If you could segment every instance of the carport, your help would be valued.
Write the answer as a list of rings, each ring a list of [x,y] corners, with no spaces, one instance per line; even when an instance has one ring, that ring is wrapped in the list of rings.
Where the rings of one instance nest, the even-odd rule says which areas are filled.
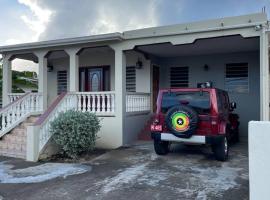
[[[136,50],[142,53],[151,60],[153,66],[152,83],[153,103],[155,103],[157,89],[180,87],[197,87],[198,83],[209,81],[213,82],[213,87],[219,88],[228,91],[230,100],[237,103],[237,107],[235,111],[240,117],[240,134],[242,138],[247,138],[248,126],[248,122],[252,120],[260,120],[260,41],[259,37],[251,37],[245,38],[240,35],[229,35],[231,36],[215,37],[211,38],[197,39],[192,43],[180,45],[174,45],[171,43],[164,43],[136,46]]]

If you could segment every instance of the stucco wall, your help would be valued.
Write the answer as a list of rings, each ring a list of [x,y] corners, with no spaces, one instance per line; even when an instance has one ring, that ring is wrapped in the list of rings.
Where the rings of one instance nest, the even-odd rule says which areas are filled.
[[[98,139],[96,145],[98,148],[102,148],[113,149],[122,146],[123,138],[121,132],[121,127],[119,127],[118,122],[118,118],[114,117],[99,117],[100,120],[101,118],[101,129],[98,134]]]
[[[138,135],[145,125],[146,121],[150,118],[150,114],[148,113],[149,114],[133,115],[129,115],[127,114],[125,118],[124,128],[124,132],[123,139],[125,145],[128,145],[132,143],[137,140],[138,136]]]
[[[110,77],[111,88],[112,92],[114,89],[115,75],[114,71],[115,71],[114,53],[111,49],[106,51],[98,52],[100,51],[83,53],[83,54],[79,56],[79,67],[91,67],[106,66],[110,66],[110,72],[111,76]],[[133,51],[127,51],[126,54],[126,65],[129,66],[135,66],[135,65],[139,58],[143,63],[142,69],[136,69],[136,92],[145,92],[150,93],[151,87],[151,78],[150,80],[151,72],[150,61],[146,60],[140,53]],[[69,75],[69,57],[64,58],[51,60],[50,62],[53,67],[53,71],[48,73],[48,105],[50,105],[57,95],[57,71],[63,70],[67,70]],[[68,80],[68,89],[69,87],[69,78]]]
[[[269,133],[270,131],[270,122],[257,121],[253,121],[249,123],[249,166],[250,200],[256,200],[258,199],[263,200],[268,200],[270,196],[269,183],[270,185],[270,161],[269,157],[270,153],[270,147],[269,143],[270,137]]]
[[[108,148],[116,148],[122,145],[124,139],[124,144],[129,144],[136,140],[138,134],[144,126],[146,121],[149,117],[148,113],[143,115],[127,115],[125,119],[124,125],[125,129],[123,137],[120,133],[120,129],[117,117],[101,117],[101,122],[102,128],[98,134],[97,147]],[[150,61],[145,59],[140,53],[132,51],[128,51],[126,54],[126,66],[135,66],[139,58],[143,63],[142,69],[136,69],[136,92],[145,92],[150,93],[151,87],[151,68]],[[114,72],[115,71],[114,52],[109,50],[110,51],[95,52],[91,52],[83,53],[79,58],[79,66],[82,67],[93,67],[109,65],[111,74],[110,80],[111,84],[111,90],[114,90],[114,83],[116,78]],[[68,70],[68,78],[69,76],[69,57],[64,58],[51,60],[50,62],[53,67],[53,71],[48,73],[48,104],[50,105],[57,96],[57,71],[64,70]],[[68,80],[68,90],[69,88],[69,78]]]
[[[66,70],[68,71],[68,80],[69,78],[69,61],[68,56],[67,58],[59,59],[55,59],[50,63],[53,67],[53,71],[49,72],[47,72],[48,74],[48,80],[47,84],[48,90],[48,105],[50,105],[57,96],[57,71]],[[69,88],[69,80],[68,82],[68,90]]]
[[[159,59],[160,71],[160,88],[168,88],[170,85],[169,81],[169,77],[170,67],[183,66],[189,66],[189,87],[196,87],[198,82],[212,81],[215,87],[219,88],[224,89],[225,85],[225,65],[229,63],[238,63],[247,62],[249,65],[249,93],[229,93],[230,99],[231,101],[235,101],[237,104],[237,109],[234,111],[240,115],[240,129],[241,135],[245,139],[247,135],[248,129],[248,121],[253,120],[259,120],[260,114],[260,106],[259,102],[260,92],[260,81],[259,77],[260,73],[259,52],[244,52],[246,53],[241,53],[221,54],[205,56],[193,56],[187,57],[169,58],[165,58]],[[206,63],[209,67],[209,71],[205,71],[203,67]]]

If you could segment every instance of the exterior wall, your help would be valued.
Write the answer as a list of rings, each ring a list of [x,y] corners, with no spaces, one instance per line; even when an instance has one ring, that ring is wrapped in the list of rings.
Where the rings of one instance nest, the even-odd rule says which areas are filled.
[[[190,87],[197,87],[198,82],[212,81],[215,87],[219,88],[224,89],[225,85],[225,65],[229,63],[234,63],[247,62],[249,65],[249,93],[245,94],[228,93],[231,101],[235,101],[237,104],[237,109],[234,111],[240,115],[240,132],[241,136],[247,136],[247,130],[249,120],[260,120],[260,73],[259,52],[246,52],[244,53],[240,53],[224,54],[204,56],[196,56],[172,58],[168,58],[160,59],[159,65],[161,66],[160,71],[160,88],[166,88],[170,87],[169,78],[169,66],[189,66],[189,78]],[[206,63],[209,67],[209,71],[204,71],[203,67]]]
[[[149,60],[146,60],[142,54],[134,51],[130,51],[126,53],[126,58],[127,66],[135,66],[137,61],[138,61],[138,57],[143,63],[143,67],[140,69],[136,69],[136,92],[141,92],[150,93],[151,91],[151,77],[150,79],[151,73],[151,64]]]
[[[48,74],[47,78],[48,82],[47,81],[48,95],[48,106],[54,101],[57,96],[57,71],[66,70],[67,70],[68,76],[68,81],[69,79],[69,59],[67,56],[66,58],[58,59],[53,60],[51,64],[53,67],[53,71],[51,72],[47,72]],[[68,82],[68,90],[69,88],[69,80]]]
[[[249,123],[249,166],[250,200],[256,200],[258,199],[263,200],[268,200],[270,195],[269,185],[270,183],[270,170],[269,172],[270,165],[270,161],[269,157],[270,151],[270,147],[269,143],[270,137],[269,133],[270,127],[270,122],[263,122],[253,121]]]
[[[124,128],[124,133],[123,137],[124,145],[128,145],[132,143],[137,140],[138,136],[138,135],[145,125],[146,121],[149,119],[150,115],[149,113],[144,113],[146,114],[134,115],[127,115],[126,113]]]
[[[99,148],[112,149],[117,148],[123,145],[122,142],[122,140],[121,127],[119,127],[118,120],[116,117],[102,117],[98,118],[101,120],[101,129],[98,134],[98,139],[96,145]]]
[[[143,92],[150,93],[151,89],[151,82],[150,76],[151,72],[150,61],[146,60],[141,54],[134,51],[130,51],[126,53],[126,58],[127,66],[135,66],[136,63],[139,57],[143,64],[142,69],[136,69],[136,92]],[[87,53],[80,55],[79,60],[79,66],[81,67],[94,66],[92,67],[99,66],[106,66],[106,65],[110,66],[110,73],[111,75],[110,80],[111,86],[111,90],[114,91],[115,75],[114,71],[115,71],[114,53],[112,50],[105,52],[95,52]],[[69,88],[69,57],[59,59],[55,59],[50,62],[53,67],[53,71],[48,73],[48,84],[47,82],[48,90],[48,105],[50,105],[57,96],[57,71],[66,70],[68,71],[68,90]]]
[[[108,148],[116,148],[122,145],[120,141],[124,140],[124,144],[129,144],[136,140],[138,134],[144,126],[146,121],[149,117],[149,114],[140,114],[138,115],[126,115],[125,122],[124,135],[119,135],[120,131],[116,131],[120,128],[116,117],[102,117],[101,122],[102,128],[98,134],[97,147]],[[126,54],[126,66],[135,66],[139,58],[143,63],[142,69],[136,69],[136,92],[140,92],[151,93],[151,65],[150,61],[145,59],[142,54],[134,51],[127,51]],[[115,68],[114,53],[111,49],[111,51],[84,53],[80,55],[79,62],[79,67],[96,66],[102,66],[109,65],[111,74],[110,80],[111,84],[111,90],[113,91],[115,87],[115,72],[114,74]],[[48,105],[50,105],[57,96],[57,71],[64,70],[68,70],[68,90],[69,88],[69,57],[64,58],[51,60],[50,63],[53,67],[53,71],[48,73]]]

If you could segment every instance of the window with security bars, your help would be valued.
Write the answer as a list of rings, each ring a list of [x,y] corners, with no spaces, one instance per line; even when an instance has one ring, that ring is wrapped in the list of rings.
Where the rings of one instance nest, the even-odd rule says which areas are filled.
[[[127,67],[126,70],[126,91],[129,92],[136,92],[136,71],[135,66],[129,66],[131,67]]]
[[[57,74],[57,93],[60,94],[63,92],[66,92],[67,90],[67,71],[58,71]]]
[[[176,88],[189,87],[189,67],[171,67],[170,70],[170,87],[172,88]]]
[[[228,92],[237,93],[248,93],[249,91],[249,80],[248,63],[231,63],[233,64],[228,64],[226,65],[225,78],[225,88]]]

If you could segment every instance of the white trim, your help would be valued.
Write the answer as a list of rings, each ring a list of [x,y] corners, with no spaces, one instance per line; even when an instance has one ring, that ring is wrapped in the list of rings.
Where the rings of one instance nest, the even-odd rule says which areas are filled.
[[[79,37],[73,38],[69,38],[54,40],[37,42],[20,44],[15,45],[1,46],[0,47],[0,53],[13,51],[26,50],[42,48],[46,48],[50,47],[61,46],[72,45],[90,43],[98,42],[115,41],[119,41],[123,40],[122,35],[121,33],[111,33],[109,34],[105,34],[89,36]]]
[[[189,138],[181,138],[177,137],[172,134],[168,133],[161,133],[161,139],[162,141],[179,142],[187,143],[198,144],[206,144],[206,141],[205,136],[195,136],[195,135]]]

